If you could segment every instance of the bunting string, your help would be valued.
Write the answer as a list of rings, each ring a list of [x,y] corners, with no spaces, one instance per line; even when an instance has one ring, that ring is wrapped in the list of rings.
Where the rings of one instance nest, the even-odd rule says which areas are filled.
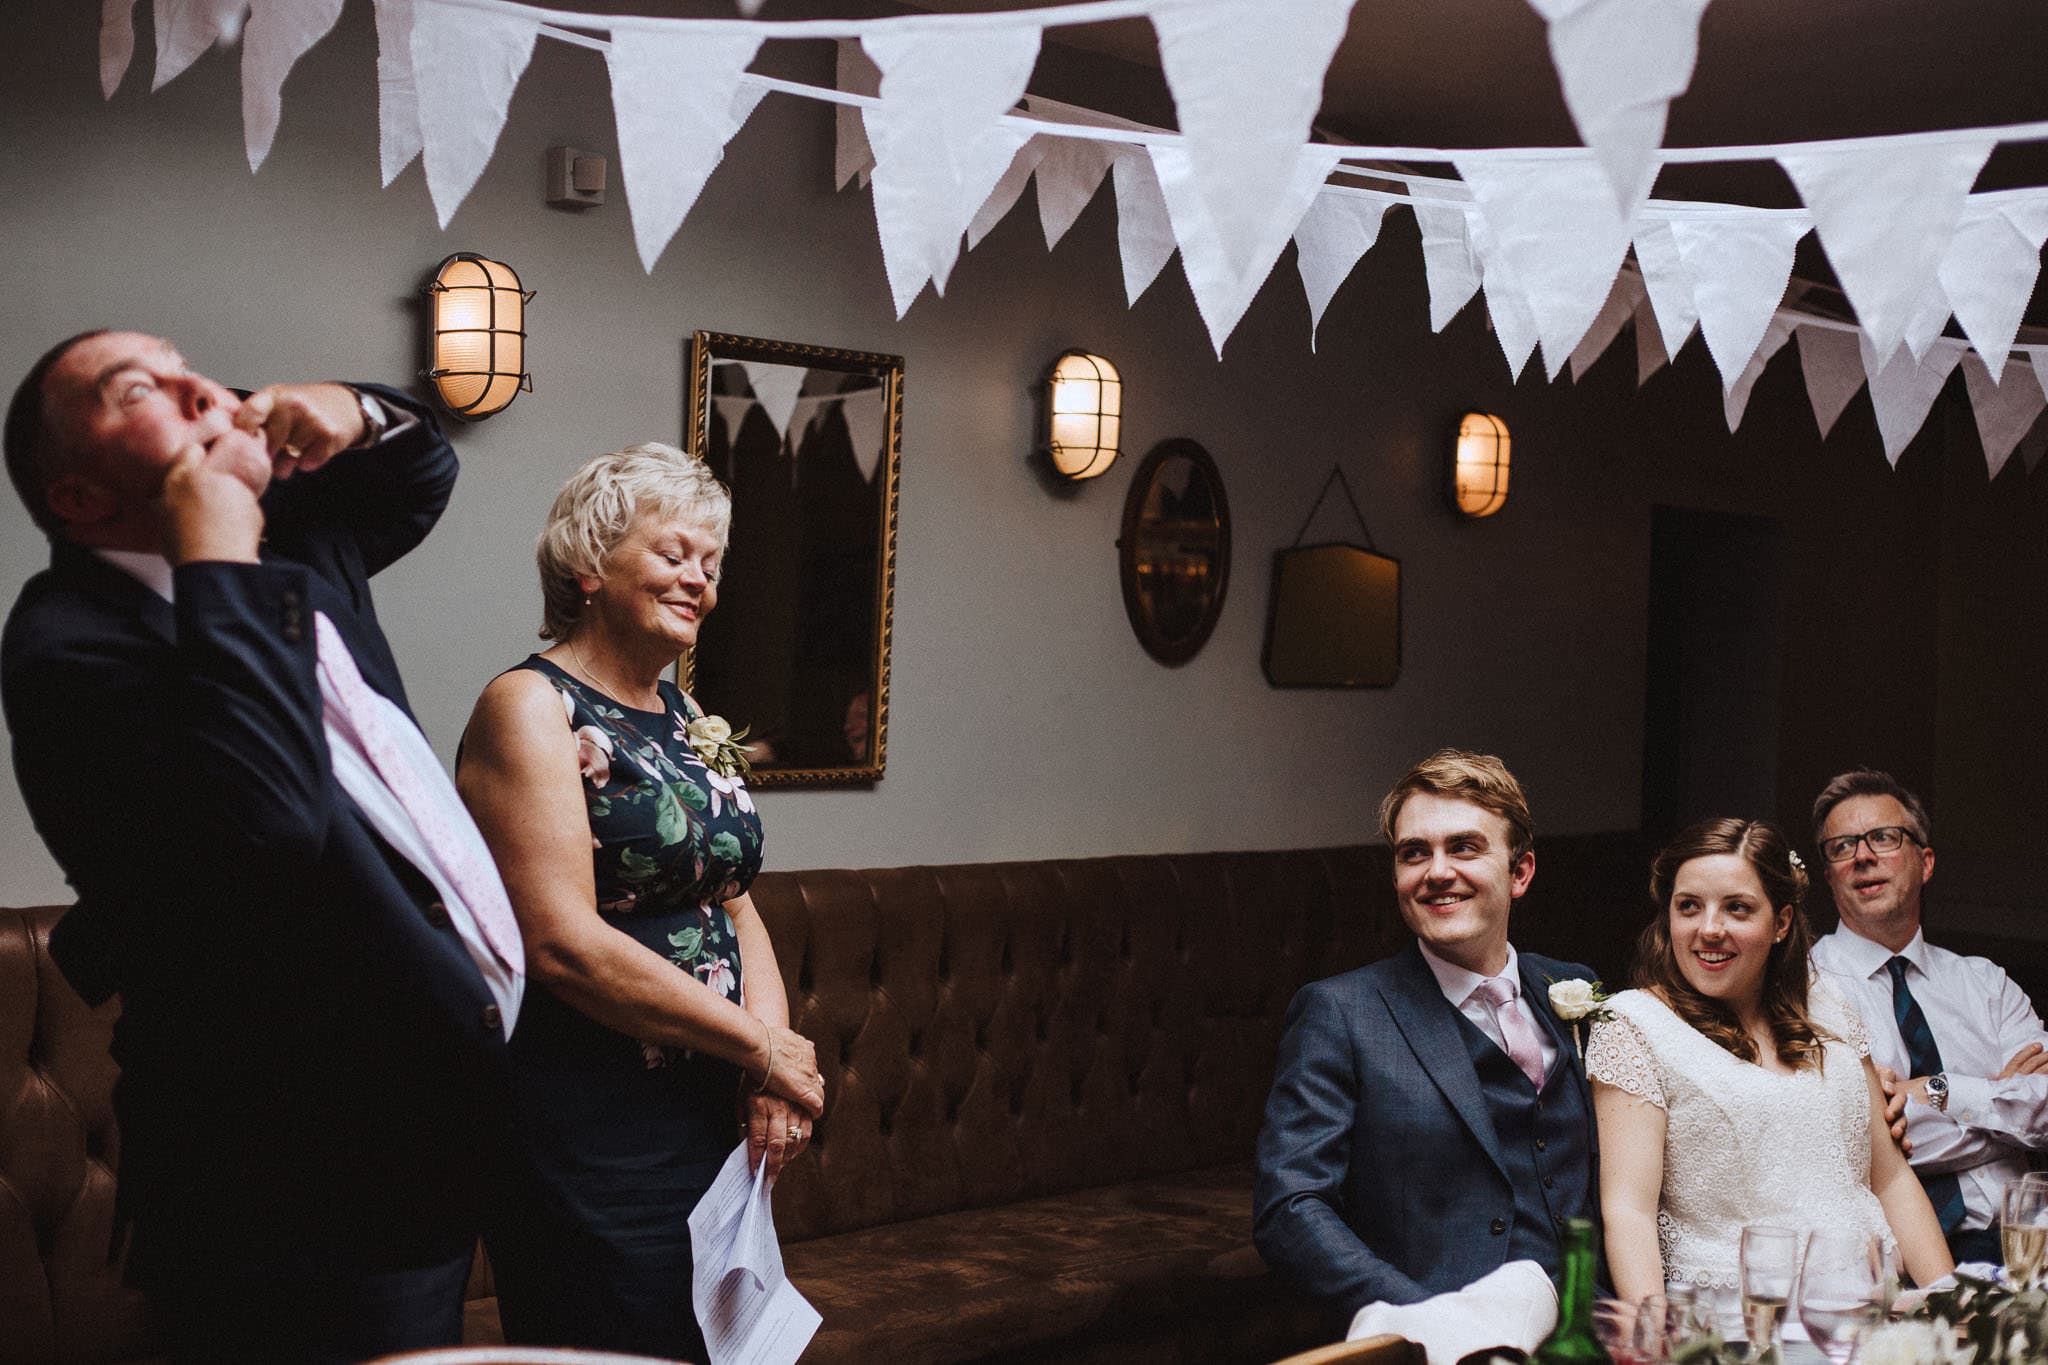
[[[1578,375],[1633,327],[1642,381],[1699,333],[1720,372],[1731,430],[1766,363],[1794,340],[1823,437],[1858,390],[1868,388],[1887,458],[1895,462],[1959,364],[1994,477],[2048,405],[2048,339],[2020,332],[2048,236],[2048,186],[1972,195],[1978,172],[1998,144],[2048,139],[2048,122],[1764,145],[1664,148],[1667,106],[1690,86],[1704,0],[1534,0],[1582,147],[1457,149],[1354,145],[1312,140],[1310,123],[1354,0],[1089,0],[1042,9],[792,21],[596,15],[504,0],[376,0],[381,172],[386,185],[417,158],[444,229],[493,156],[515,90],[539,37],[604,53],[637,252],[651,272],[758,102],[770,92],[837,106],[837,184],[871,187],[885,271],[899,318],[927,288],[942,293],[961,250],[980,243],[1033,185],[1049,250],[1108,180],[1114,184],[1126,296],[1134,304],[1176,253],[1217,354],[1292,242],[1314,333],[1342,282],[1376,243],[1387,211],[1407,206],[1420,225],[1433,331],[1443,329],[1479,292],[1512,373],[1541,351],[1547,376]],[[158,89],[214,46],[241,45],[245,147],[254,172],[271,150],[288,70],[333,28],[345,0],[152,0]],[[1152,22],[1179,128],[1161,129],[1024,92],[1046,28],[1140,18]],[[1786,170],[1804,206],[1785,210],[1649,197],[1660,166],[1771,160]],[[1846,323],[1791,306],[1793,249],[1816,232],[1858,321]],[[836,39],[837,85],[826,87],[748,71],[766,41]],[[99,76],[111,99],[136,50],[132,0],[103,0]],[[1459,179],[1410,172],[1406,163],[1452,164]]]

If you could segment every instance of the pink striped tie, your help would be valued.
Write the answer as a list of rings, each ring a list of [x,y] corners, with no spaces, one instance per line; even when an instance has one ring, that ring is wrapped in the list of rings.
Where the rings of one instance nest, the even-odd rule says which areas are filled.
[[[1484,981],[1471,993],[1491,1007],[1506,1044],[1506,1052],[1540,1092],[1545,1082],[1541,1044],[1533,1026],[1522,1011],[1513,1007],[1518,993],[1515,983],[1505,977],[1494,977]]]
[[[341,702],[342,717],[355,734],[380,777],[418,829],[436,863],[471,912],[492,952],[508,967],[520,971],[524,960],[523,944],[500,877],[472,824],[465,830],[455,820],[469,821],[451,785],[436,766],[437,785],[407,758],[376,695],[362,677],[345,641],[326,613],[315,613],[318,665]]]

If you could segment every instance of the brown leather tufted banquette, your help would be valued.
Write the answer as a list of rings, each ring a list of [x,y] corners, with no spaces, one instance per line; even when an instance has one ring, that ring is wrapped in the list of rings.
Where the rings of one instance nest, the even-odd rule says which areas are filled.
[[[800,1029],[816,1042],[831,1106],[811,1151],[784,1175],[775,1197],[789,1271],[826,1320],[807,1362],[1266,1360],[1312,1343],[1327,1324],[1269,1278],[1250,1246],[1250,1158],[1286,1003],[1302,982],[1383,956],[1403,943],[1383,847],[764,874],[753,894],[774,938]],[[150,1353],[139,1305],[107,1262],[117,1141],[110,1110],[112,1006],[89,1012],[57,976],[42,947],[60,910],[0,911],[0,1362],[130,1360]],[[1617,972],[1621,921],[1634,925],[1642,859],[1630,835],[1543,840],[1536,891],[1517,917],[1522,941]],[[487,1271],[472,1284],[471,1335],[495,1337]]]

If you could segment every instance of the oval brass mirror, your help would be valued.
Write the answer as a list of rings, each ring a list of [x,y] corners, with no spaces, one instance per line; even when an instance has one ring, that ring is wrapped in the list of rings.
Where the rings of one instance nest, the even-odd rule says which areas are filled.
[[[1129,620],[1144,650],[1163,664],[1183,664],[1203,647],[1220,614],[1229,577],[1231,532],[1227,501],[1217,468],[1207,451],[1193,440],[1175,438],[1161,442],[1149,452],[1135,474],[1127,495],[1119,544],[1122,591]]]

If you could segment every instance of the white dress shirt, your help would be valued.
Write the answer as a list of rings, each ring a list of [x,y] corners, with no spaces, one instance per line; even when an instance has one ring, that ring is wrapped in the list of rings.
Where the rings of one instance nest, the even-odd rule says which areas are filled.
[[[1506,1054],[1510,1052],[1491,1004],[1477,997],[1476,992],[1489,978],[1451,963],[1434,953],[1427,944],[1418,940],[1418,945],[1446,1000]],[[1509,944],[1507,963],[1498,977],[1507,980],[1513,991],[1512,1003],[1506,1007],[1520,1012],[1540,1043],[1544,1073],[1547,1077],[1558,1052],[1550,1034],[1524,997],[1516,950]]]
[[[1907,959],[1906,980],[1940,1051],[1950,1095],[1944,1112],[1909,1098],[1906,1113],[1914,1167],[1956,1173],[1966,1207],[1964,1229],[1987,1228],[1997,1220],[2004,1186],[2029,1170],[2028,1150],[2048,1148],[2048,1074],[1992,1080],[2021,1048],[2032,1042],[2048,1046],[2048,1030],[2026,994],[1993,962],[1936,948],[1917,933],[1898,955]],[[1872,1060],[1908,1080],[1913,1074],[1895,1017],[1889,948],[1842,927],[1818,940],[1811,955],[1816,966],[1833,980],[1861,1013],[1872,1041]]]

